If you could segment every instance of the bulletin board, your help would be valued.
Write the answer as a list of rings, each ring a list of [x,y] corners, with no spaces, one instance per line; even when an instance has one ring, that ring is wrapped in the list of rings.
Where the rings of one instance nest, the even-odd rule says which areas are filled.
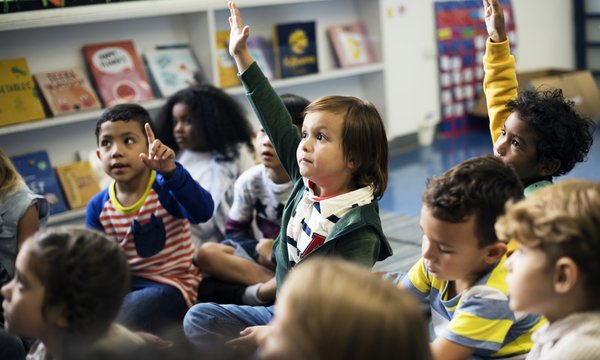
[[[441,114],[441,133],[443,137],[452,137],[463,134],[471,130],[478,130],[482,128],[487,128],[487,119],[478,119],[469,115],[470,111],[483,91],[483,57],[485,50],[485,43],[488,37],[485,23],[483,6],[481,0],[468,0],[466,1],[440,1],[434,3],[438,59]],[[513,55],[517,44],[513,12],[510,0],[500,0],[505,13],[506,29]]]

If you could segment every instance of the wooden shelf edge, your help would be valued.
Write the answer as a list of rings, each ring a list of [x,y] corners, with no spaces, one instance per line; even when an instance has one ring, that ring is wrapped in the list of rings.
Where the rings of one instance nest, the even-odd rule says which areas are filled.
[[[69,221],[81,219],[84,220],[86,213],[86,208],[71,210],[57,214],[52,215],[48,217],[47,225],[51,226],[61,224]]]

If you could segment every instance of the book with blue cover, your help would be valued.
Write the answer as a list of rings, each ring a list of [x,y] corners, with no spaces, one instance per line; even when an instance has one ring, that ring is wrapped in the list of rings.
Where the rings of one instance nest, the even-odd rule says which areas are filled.
[[[43,150],[35,152],[11,157],[11,160],[19,173],[23,178],[28,187],[34,192],[44,196],[47,200],[49,204],[49,214],[52,215],[66,211],[67,208],[65,200],[54,171],[51,165],[47,151]]]
[[[150,80],[152,84],[156,86],[155,92],[163,97],[168,97],[180,90],[194,84],[200,76],[200,66],[191,48],[186,44],[175,44],[171,45],[164,45],[145,50],[143,54],[144,60],[149,69]]]
[[[298,22],[282,24],[276,24],[274,30],[274,39],[276,74],[278,78],[286,78],[317,73],[319,72],[318,63],[316,37],[316,21],[310,21],[308,22]]]

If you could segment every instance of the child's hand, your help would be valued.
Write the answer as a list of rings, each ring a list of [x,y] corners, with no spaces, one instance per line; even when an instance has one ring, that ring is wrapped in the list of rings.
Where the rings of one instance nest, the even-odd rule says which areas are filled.
[[[249,327],[240,332],[240,337],[229,341],[225,344],[235,349],[237,349],[249,354],[255,351],[257,347],[264,343],[270,331],[270,326],[267,325],[263,326],[255,326]]]
[[[507,39],[505,27],[504,14],[503,10],[498,0],[483,0],[483,3],[485,15],[485,20],[487,31],[492,42],[502,42]]]
[[[140,153],[140,158],[146,166],[162,174],[167,178],[168,178],[172,175],[176,168],[175,159],[175,154],[173,150],[167,146],[163,144],[160,140],[156,139],[149,123],[145,123],[145,129],[149,146],[148,154]]]
[[[247,40],[250,33],[249,25],[243,26],[242,20],[240,12],[234,1],[229,1],[228,5],[230,12],[229,23],[231,31],[230,30],[229,53],[235,60],[240,73],[246,70],[254,61],[247,47]]]
[[[273,239],[268,238],[260,239],[256,246],[256,250],[258,254],[258,258],[257,261],[259,264],[268,268],[272,268],[273,264],[271,260],[272,257]]]

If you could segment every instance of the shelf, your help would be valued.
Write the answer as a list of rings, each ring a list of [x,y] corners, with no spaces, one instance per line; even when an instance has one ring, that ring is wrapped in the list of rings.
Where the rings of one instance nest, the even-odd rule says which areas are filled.
[[[271,84],[275,89],[295,86],[320,82],[345,78],[373,73],[381,72],[384,70],[384,66],[381,62],[358,67],[342,69],[336,69],[325,72],[283,79],[270,80]],[[229,94],[236,95],[244,94],[244,88],[241,86],[234,87],[225,89]]]
[[[0,127],[0,136],[9,134],[41,129],[43,128],[59,126],[69,124],[93,120],[97,120],[105,109],[100,109],[98,110],[81,112],[38,120],[31,121],[14,125]],[[164,99],[157,99],[153,100],[147,101],[139,103],[145,108],[150,111],[161,107],[165,101]]]
[[[226,0],[142,0],[125,2],[100,4],[40,10],[18,12],[0,15],[0,31],[14,30],[76,24],[83,24],[97,22],[183,14],[212,10],[226,9]],[[251,7],[280,5],[292,3],[326,1],[324,0],[239,0],[237,4],[241,7]]]
[[[367,65],[353,68],[337,69],[326,72],[284,79],[271,80],[271,83],[275,89],[295,86],[339,79],[379,72],[384,71],[384,65],[381,63]],[[58,126],[86,121],[97,120],[105,109],[76,113],[21,123],[19,124],[0,127],[0,136]],[[139,103],[145,108],[150,111],[160,108],[165,103],[165,99],[157,99]],[[228,93],[232,95],[243,95],[245,91],[242,86],[223,89]]]
[[[49,216],[47,223],[49,226],[56,225],[75,220],[80,220],[78,219],[85,220],[86,208],[81,209],[71,210],[57,214]]]

